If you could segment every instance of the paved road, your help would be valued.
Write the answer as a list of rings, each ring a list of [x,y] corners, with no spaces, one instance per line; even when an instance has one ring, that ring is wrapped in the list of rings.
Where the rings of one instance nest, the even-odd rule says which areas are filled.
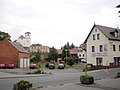
[[[53,75],[41,76],[37,77],[39,76],[35,77],[27,77],[21,78],[23,77],[19,78],[8,78],[0,79],[0,86],[2,89],[3,90],[8,90],[12,88],[13,84],[14,84],[20,80],[24,80],[22,79],[30,81],[32,83],[33,83],[34,86],[39,88],[40,87],[53,86],[66,84],[71,83],[79,82],[80,75],[85,74],[82,72],[80,72],[73,69],[68,69],[70,70],[46,70],[44,71],[48,71],[53,73]],[[120,72],[120,68],[116,68],[118,69],[111,69],[107,71],[108,70],[103,70],[88,72],[88,74],[92,75],[96,78],[95,79],[105,78],[108,77],[110,78],[116,76],[116,73],[119,72]]]

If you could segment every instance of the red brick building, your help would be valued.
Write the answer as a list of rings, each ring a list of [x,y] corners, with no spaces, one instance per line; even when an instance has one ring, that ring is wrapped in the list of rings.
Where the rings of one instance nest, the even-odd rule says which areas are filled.
[[[30,61],[29,57],[30,58],[29,52],[28,54],[28,51],[27,51],[21,46],[10,41],[6,39],[5,39],[1,41],[0,42],[0,64],[14,64],[18,67],[22,67],[21,68],[25,67],[29,67]]]

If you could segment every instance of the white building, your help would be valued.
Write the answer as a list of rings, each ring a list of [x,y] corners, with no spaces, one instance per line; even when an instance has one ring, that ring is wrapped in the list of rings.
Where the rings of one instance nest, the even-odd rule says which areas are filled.
[[[86,39],[84,43],[86,43],[87,47],[87,63],[95,65],[101,65],[105,66],[110,65],[120,65],[120,29],[116,28],[114,28],[98,25],[94,25]]]
[[[29,47],[31,44],[31,33],[30,32],[26,32],[24,37],[22,34],[15,42],[19,42],[22,46],[23,44],[23,47]]]
[[[81,44],[79,48],[78,46],[78,52],[77,52],[79,59],[80,62],[87,62],[86,59],[87,61],[86,57],[86,53],[87,55],[86,50],[86,44]]]

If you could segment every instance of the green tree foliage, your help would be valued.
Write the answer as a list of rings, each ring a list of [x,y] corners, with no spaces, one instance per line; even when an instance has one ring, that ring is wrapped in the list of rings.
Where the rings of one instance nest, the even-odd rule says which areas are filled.
[[[67,64],[71,66],[74,65],[75,61],[75,58],[73,57],[69,57],[67,60]]]
[[[39,61],[40,63],[41,59],[41,54],[38,50],[38,52],[33,52],[35,53],[32,52],[30,53],[31,57],[30,61],[38,64]]]
[[[53,47],[48,50],[50,50],[48,54],[48,60],[50,61],[51,60],[55,60],[57,63],[58,53],[57,55],[57,50]]]
[[[61,56],[63,61],[64,59],[65,64],[67,60],[66,61],[66,57],[70,57],[70,53],[69,48],[66,44],[63,48],[62,55]]]
[[[8,33],[0,31],[0,41],[5,39],[6,37],[9,41],[11,37]]]

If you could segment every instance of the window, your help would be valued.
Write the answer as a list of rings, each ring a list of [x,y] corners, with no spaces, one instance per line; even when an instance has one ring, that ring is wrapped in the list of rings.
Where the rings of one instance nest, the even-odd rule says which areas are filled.
[[[99,51],[102,52],[103,52],[103,45],[99,45]]]
[[[78,56],[81,57],[81,54]]]
[[[97,38],[99,41],[100,37],[100,34],[97,34]]]
[[[93,40],[95,40],[95,33],[93,36]]]
[[[92,46],[92,52],[95,52],[95,46]]]
[[[113,51],[116,51],[116,48],[114,44],[113,47]]]
[[[84,53],[83,56],[84,58]]]
[[[97,29],[95,29],[95,32],[97,32]]]

